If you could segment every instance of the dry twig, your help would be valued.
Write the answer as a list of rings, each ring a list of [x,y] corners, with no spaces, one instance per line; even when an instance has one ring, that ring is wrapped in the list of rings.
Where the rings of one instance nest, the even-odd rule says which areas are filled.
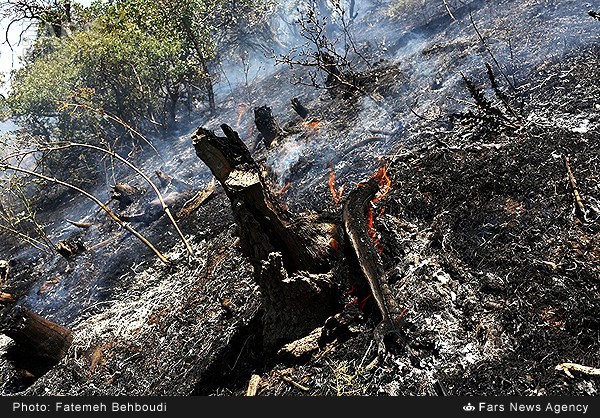
[[[585,374],[593,376],[600,376],[600,368],[595,368],[588,366],[581,365],[574,363],[561,363],[555,367],[555,370],[563,371],[570,379],[574,377],[571,371],[576,371]]]
[[[570,186],[574,197],[575,203],[575,214],[580,221],[585,222],[586,220],[586,212],[584,204],[578,189],[577,184],[570,165],[570,158],[568,155],[564,155],[563,158],[565,166],[569,180]]]
[[[131,233],[153,251],[158,258],[166,265],[170,265],[171,263],[158,249],[143,236],[129,225],[127,224],[115,214],[103,203],[95,196],[78,187],[66,182],[53,178],[22,168],[6,164],[0,164],[0,170],[3,171],[9,170],[33,176],[46,181],[66,187],[79,193],[91,200],[99,206],[116,222],[122,227]]]

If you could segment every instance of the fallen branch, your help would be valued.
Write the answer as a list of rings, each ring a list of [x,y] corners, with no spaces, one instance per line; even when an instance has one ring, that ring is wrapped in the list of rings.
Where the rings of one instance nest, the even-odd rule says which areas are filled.
[[[281,379],[289,383],[295,387],[303,391],[308,391],[311,389],[295,381],[291,378],[285,375],[281,375]]]
[[[570,164],[570,157],[564,154],[563,159],[568,176],[572,192],[574,197],[575,203],[575,214],[580,221],[585,222],[586,220],[586,211],[575,180]]]
[[[6,304],[15,302],[15,301],[14,297],[11,294],[0,292],[0,304]]]
[[[82,143],[69,142],[67,143],[63,143],[51,144],[47,147],[33,151],[28,150],[20,154],[13,154],[7,157],[14,157],[18,155],[22,155],[33,152],[49,152],[62,150],[77,147],[90,149],[104,153],[120,161],[142,177],[149,185],[157,196],[159,203],[184,244],[190,256],[194,255],[192,248],[180,229],[162,195],[154,183],[149,177],[133,164],[123,157],[111,150],[96,146]],[[3,161],[7,161],[6,157]]]
[[[576,371],[585,374],[595,376],[600,376],[600,368],[595,368],[588,366],[581,365],[574,363],[563,363],[556,366],[555,370],[563,371],[570,379],[574,377],[571,371]]]
[[[215,190],[215,181],[214,176],[213,178],[205,190],[200,191],[183,205],[182,209],[179,210],[177,214],[178,219],[189,217],[193,213],[209,198],[214,194]]]
[[[138,232],[126,223],[115,214],[103,203],[96,197],[82,189],[69,183],[53,178],[25,169],[6,164],[0,164],[0,171],[4,171],[9,170],[25,174],[56,184],[66,187],[79,193],[91,200],[99,206],[103,210],[116,222],[122,227],[131,233],[153,251],[158,258],[166,265],[170,265],[171,263],[157,248]]]

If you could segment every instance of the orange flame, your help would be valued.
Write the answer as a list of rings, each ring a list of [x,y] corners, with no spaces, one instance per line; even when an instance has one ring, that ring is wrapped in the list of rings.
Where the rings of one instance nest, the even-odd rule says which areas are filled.
[[[388,175],[386,166],[384,164],[370,177],[378,180],[380,190],[372,201],[367,210],[367,224],[369,235],[375,246],[379,254],[383,253],[384,248],[375,226],[375,220],[383,215],[385,211],[385,207],[381,208],[377,215],[374,214],[374,204],[375,204],[387,196],[390,192],[392,188],[392,182]]]
[[[340,249],[340,246],[337,240],[333,238],[331,238],[330,243],[331,247],[334,252],[335,253],[339,253]]]
[[[328,162],[328,166],[330,170],[328,185],[333,198],[334,204],[338,206],[342,199],[343,193],[345,189],[345,184],[338,188],[337,183],[336,174],[332,162]]]
[[[372,177],[373,178],[378,179],[380,188],[379,192],[373,200],[372,203],[377,203],[388,195],[391,190],[392,186],[392,182],[387,173],[387,167],[384,165],[377,170]]]
[[[379,235],[375,226],[375,220],[376,218],[374,214],[373,207],[369,206],[366,213],[367,217],[367,223],[368,233],[377,250],[379,254],[383,253],[384,248],[381,242]]]
[[[316,119],[318,120],[307,121],[303,121],[304,125],[308,127],[313,129],[318,130],[321,123],[321,120],[320,120]]]

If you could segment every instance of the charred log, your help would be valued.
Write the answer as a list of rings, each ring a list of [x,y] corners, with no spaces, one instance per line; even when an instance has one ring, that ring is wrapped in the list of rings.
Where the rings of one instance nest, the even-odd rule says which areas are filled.
[[[291,101],[293,109],[302,119],[306,119],[308,117],[309,113],[308,109],[304,106],[302,104],[298,98],[293,98]]]
[[[16,367],[27,371],[37,378],[43,375],[58,363],[66,354],[73,340],[72,332],[65,327],[45,319],[22,306],[17,306],[4,315],[0,324],[0,332],[13,340],[15,344],[7,355]]]
[[[272,109],[268,106],[263,106],[254,108],[255,119],[255,123],[258,130],[266,147],[270,148],[276,144],[278,138],[282,136],[283,132],[278,123],[275,119],[272,113]]]
[[[384,270],[382,260],[370,235],[368,221],[370,211],[372,215],[372,202],[380,188],[379,179],[373,178],[366,183],[359,185],[348,197],[343,208],[343,220],[348,240],[356,255],[359,266],[368,284],[382,316],[382,320],[376,330],[376,336],[381,348],[385,334],[391,331],[400,331],[403,312],[394,299],[387,280],[387,275]]]

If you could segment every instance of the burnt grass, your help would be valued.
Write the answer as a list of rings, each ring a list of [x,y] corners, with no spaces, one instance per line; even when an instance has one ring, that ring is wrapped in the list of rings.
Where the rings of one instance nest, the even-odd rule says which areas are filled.
[[[221,188],[194,214],[180,222],[198,258],[190,259],[165,218],[136,226],[150,241],[159,243],[176,265],[164,268],[148,252],[99,214],[92,218],[96,226],[73,234],[90,246],[113,236],[103,245],[68,261],[58,257],[34,257],[16,250],[8,290],[45,317],[72,328],[75,341],[66,357],[48,373],[30,382],[1,355],[0,359],[1,393],[77,395],[186,395],[243,396],[253,373],[260,376],[258,396],[493,395],[598,395],[599,377],[575,372],[572,379],[555,367],[566,362],[600,368],[600,144],[597,139],[600,132],[600,47],[578,46],[565,55],[552,57],[529,72],[515,92],[501,85],[510,102],[508,110],[494,91],[484,66],[469,75],[494,108],[469,105],[465,102],[431,103],[433,117],[421,111],[412,115],[402,97],[412,94],[411,83],[421,83],[417,64],[382,61],[362,76],[364,90],[353,95],[307,94],[305,103],[322,121],[320,130],[307,130],[294,115],[278,116],[289,135],[281,146],[302,142],[304,154],[284,174],[272,172],[274,191],[290,180],[291,188],[281,199],[296,215],[340,220],[340,207],[333,204],[327,185],[327,162],[319,153],[330,152],[340,184],[346,183],[345,196],[381,164],[386,164],[393,188],[376,206],[376,223],[387,280],[397,304],[406,309],[400,338],[386,340],[386,351],[380,354],[372,335],[381,317],[365,286],[343,296],[345,322],[314,349],[297,358],[285,352],[265,353],[262,344],[260,292],[252,276],[252,268],[239,249],[230,206]],[[209,177],[187,142],[173,145],[173,155],[182,155],[166,169],[201,189]],[[314,142],[350,137],[354,128],[382,115],[393,121],[404,116],[408,123],[372,125],[388,132],[320,148]],[[253,143],[252,111],[238,118],[233,106],[206,123],[212,127],[236,119],[243,137]],[[482,47],[457,36],[456,41],[423,50],[431,56],[443,49],[460,52],[463,58]],[[341,288],[363,280],[355,261],[347,254]],[[563,157],[567,156],[587,213],[579,215]],[[366,92],[390,104],[384,111],[363,107]],[[267,165],[274,152],[258,147],[253,156]],[[275,92],[280,82],[272,77],[254,88]],[[69,205],[65,203],[45,217],[69,217]],[[472,102],[466,83],[459,81],[460,96]],[[2,352],[11,343],[0,340]],[[288,106],[286,97],[276,105]],[[157,167],[147,162],[148,173]]]

